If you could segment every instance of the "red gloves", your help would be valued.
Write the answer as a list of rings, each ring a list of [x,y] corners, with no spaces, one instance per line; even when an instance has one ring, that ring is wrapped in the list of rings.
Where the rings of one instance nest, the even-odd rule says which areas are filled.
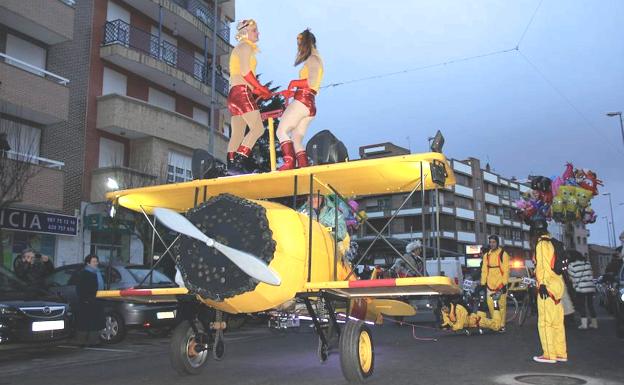
[[[251,71],[245,75],[244,78],[252,87],[252,93],[259,96],[263,99],[269,99],[272,95],[270,91],[267,87],[260,84],[255,76]]]
[[[307,79],[298,79],[296,80],[292,80],[289,84],[288,89],[290,90],[294,88],[310,88],[308,83]]]

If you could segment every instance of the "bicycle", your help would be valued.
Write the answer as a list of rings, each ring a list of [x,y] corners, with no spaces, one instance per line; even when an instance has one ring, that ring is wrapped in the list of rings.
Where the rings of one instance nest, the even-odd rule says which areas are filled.
[[[523,277],[522,282],[526,287],[526,291],[520,307],[517,323],[518,323],[518,326],[522,326],[526,321],[529,316],[536,314],[536,299],[534,294],[534,290],[536,286],[536,282],[533,278]]]

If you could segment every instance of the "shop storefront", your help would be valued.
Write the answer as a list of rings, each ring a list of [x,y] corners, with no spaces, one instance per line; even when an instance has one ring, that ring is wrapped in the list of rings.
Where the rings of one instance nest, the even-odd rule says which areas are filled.
[[[77,236],[78,218],[73,216],[11,208],[0,209],[0,236],[1,242],[0,261],[4,267],[11,268],[14,260],[24,249],[31,248],[42,254],[50,256],[54,261],[59,255],[58,243]]]

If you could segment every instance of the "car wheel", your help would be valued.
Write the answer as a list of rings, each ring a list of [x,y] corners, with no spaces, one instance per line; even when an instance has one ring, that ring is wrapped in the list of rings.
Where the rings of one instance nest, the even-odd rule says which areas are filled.
[[[100,335],[100,339],[103,343],[108,344],[114,344],[120,342],[125,337],[126,331],[125,323],[122,317],[115,313],[107,313],[105,316],[105,328],[101,331]]]

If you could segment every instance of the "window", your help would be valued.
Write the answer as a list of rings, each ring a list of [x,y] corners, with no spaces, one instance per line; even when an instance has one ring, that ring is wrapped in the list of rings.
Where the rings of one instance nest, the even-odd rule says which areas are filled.
[[[124,163],[124,157],[125,149],[123,143],[112,140],[105,138],[100,138],[99,158],[98,167],[107,167],[122,166]]]
[[[127,91],[127,77],[124,75],[109,68],[104,67],[103,76],[102,95],[115,94],[126,95]]]
[[[468,176],[462,174],[456,173],[458,174],[455,174],[457,184],[459,184],[468,187],[472,187],[472,178]]]
[[[232,137],[231,136],[231,125],[228,123],[224,123],[223,126],[223,134],[228,138]]]
[[[47,53],[46,49],[11,34],[7,34],[6,45],[6,54],[30,65],[44,70],[46,67],[46,59]],[[25,65],[16,62],[9,59],[5,60],[9,64],[40,76],[44,76],[44,73]]]
[[[511,189],[509,193],[509,196],[512,201],[515,201],[520,199],[520,194],[519,190]]]
[[[191,157],[182,154],[174,151],[170,151],[169,154],[167,174],[167,182],[170,183],[184,182],[187,181],[192,180],[192,174],[191,167],[192,161]]]
[[[457,208],[460,208],[472,210],[473,208],[473,200],[466,198],[458,196],[455,196],[454,200]]]
[[[106,20],[108,21],[121,20],[126,23],[130,25],[130,12],[124,8],[113,2],[109,0],[107,8],[107,15]]]
[[[16,121],[0,118],[0,133],[7,133],[7,140],[10,147],[10,151],[20,154],[24,154],[30,157],[38,157],[39,155],[41,131],[39,128],[33,127]]]
[[[199,108],[193,107],[193,119],[203,125],[208,126],[209,124],[209,112]]]
[[[503,208],[503,218],[506,219],[512,219],[512,213],[511,209],[507,208]]]
[[[175,111],[175,98],[167,94],[150,87],[148,93],[148,102],[153,105],[172,111]]]

